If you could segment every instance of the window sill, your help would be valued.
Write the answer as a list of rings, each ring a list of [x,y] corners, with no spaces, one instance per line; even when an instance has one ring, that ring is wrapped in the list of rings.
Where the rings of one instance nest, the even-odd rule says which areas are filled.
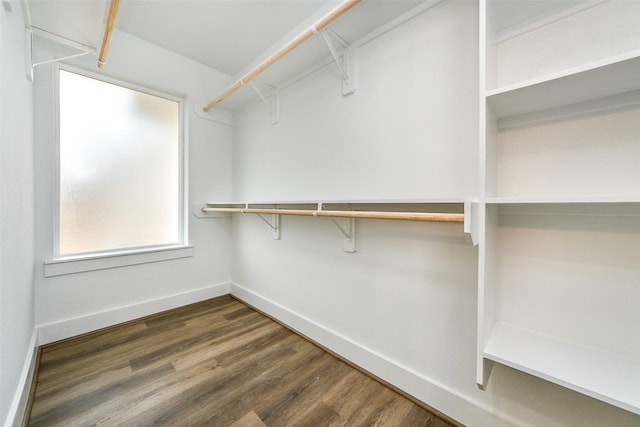
[[[108,254],[90,257],[76,257],[65,259],[48,260],[44,262],[44,276],[49,277],[114,268],[149,263],[158,262],[175,259],[193,257],[193,247],[189,246],[175,246],[177,247],[161,248],[142,251],[114,254]]]

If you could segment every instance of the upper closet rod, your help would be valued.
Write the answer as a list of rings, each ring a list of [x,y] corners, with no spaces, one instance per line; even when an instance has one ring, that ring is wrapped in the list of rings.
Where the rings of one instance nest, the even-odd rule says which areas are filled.
[[[102,46],[98,62],[98,67],[103,69],[106,59],[110,45],[112,35],[115,25],[120,5],[120,0],[111,0],[110,8],[104,34]]]
[[[247,83],[290,52],[341,16],[362,0],[347,0],[304,32],[291,41],[273,55],[262,62],[255,68],[237,81],[214,100],[207,104],[203,109],[206,113],[208,111],[242,86]]]
[[[389,219],[398,220],[423,221],[444,222],[464,222],[464,214],[460,213],[436,213],[414,212],[365,211],[350,211],[328,210],[281,209],[275,208],[245,208],[223,207],[205,207],[201,210],[206,213],[221,212],[234,213],[274,214],[305,216],[338,217],[343,218]]]

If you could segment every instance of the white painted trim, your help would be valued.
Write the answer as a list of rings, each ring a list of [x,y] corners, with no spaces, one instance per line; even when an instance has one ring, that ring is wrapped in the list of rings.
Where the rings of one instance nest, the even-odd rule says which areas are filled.
[[[134,265],[182,258],[193,257],[194,248],[190,246],[179,246],[181,247],[161,248],[151,249],[143,251],[137,251],[109,254],[103,254],[93,257],[86,257],[62,259],[48,260],[44,262],[44,277],[50,277],[69,274]]]
[[[388,358],[304,316],[276,302],[254,292],[232,281],[230,288],[231,295],[271,316],[301,334],[324,346],[349,361],[404,391],[437,410],[466,425],[483,426],[497,426],[518,425],[517,421],[503,414],[498,414],[490,407],[481,403]]]
[[[229,294],[230,290],[229,282],[225,282],[158,298],[85,315],[67,319],[38,326],[38,344],[43,345],[125,322],[164,311],[212,298]]]
[[[34,328],[31,337],[22,370],[14,396],[6,418],[4,422],[4,427],[20,426],[24,415],[33,377],[37,352],[37,328]]]
[[[186,94],[163,88],[144,85],[87,68],[59,62],[55,64],[53,84],[54,92],[53,100],[54,114],[54,166],[53,233],[53,261],[65,260],[66,256],[60,253],[60,184],[60,143],[60,77],[61,71],[75,74],[119,87],[175,102],[179,105],[178,161],[179,165],[179,191],[178,198],[180,203],[179,212],[179,241],[174,246],[185,248],[188,247],[189,229],[189,200],[188,196],[189,180],[189,113],[187,109]],[[111,256],[111,250],[97,252],[106,256]],[[47,269],[45,264],[45,278]],[[126,249],[122,253],[127,253]]]

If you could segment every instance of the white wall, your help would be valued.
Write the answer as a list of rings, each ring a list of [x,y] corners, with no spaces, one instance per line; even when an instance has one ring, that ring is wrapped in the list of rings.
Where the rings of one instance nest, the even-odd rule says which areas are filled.
[[[233,267],[234,293],[415,396],[468,425],[516,424],[554,426],[638,425],[638,417],[588,397],[502,366],[495,366],[487,390],[481,392],[475,385],[477,250],[466,241],[460,225],[357,220],[357,253],[343,253],[341,232],[325,218],[282,217],[282,240],[271,240],[270,230],[256,217],[233,217]],[[233,171],[233,200],[309,200],[462,197],[477,194],[477,149],[478,133],[477,3],[451,0],[359,49],[359,86],[356,94],[342,99],[336,72],[331,65],[281,92],[281,123],[272,127],[262,103],[234,116]]]
[[[233,292],[428,403],[468,425],[594,425],[638,426],[638,417],[582,395],[501,366],[495,366],[486,392],[475,387],[476,295],[477,249],[468,244],[459,225],[358,220],[356,254],[342,253],[342,235],[328,219],[282,217],[282,240],[272,240],[269,229],[256,216],[230,219],[190,219],[190,238],[195,255],[190,258],[46,278],[43,274],[43,261],[52,257],[54,111],[53,66],[41,67],[36,74],[35,113],[32,118],[31,88],[23,75],[22,16],[0,11],[0,204],[0,421],[5,419],[18,388],[28,354],[34,322],[60,338],[228,290],[226,283],[233,277]],[[127,80],[187,96],[190,127],[190,203],[236,199],[292,200],[468,197],[477,193],[477,7],[474,1],[449,1],[359,49],[359,87],[355,95],[342,99],[336,70],[330,65],[282,92],[281,122],[273,127],[261,103],[235,116],[233,126],[199,118],[194,109],[231,82],[229,77],[125,34],[116,33],[105,73]],[[93,58],[73,63],[96,70]]]
[[[54,65],[37,68],[35,93],[36,195],[36,323],[40,328],[41,343],[72,335],[227,292],[230,275],[230,219],[201,219],[189,214],[189,242],[194,248],[194,257],[44,278],[43,262],[53,257],[53,201],[55,196],[52,184],[54,173]],[[123,80],[185,97],[188,123],[189,177],[189,203],[200,203],[221,198],[229,199],[231,190],[231,125],[202,118],[196,114],[196,106],[203,106],[207,99],[230,83],[230,77],[122,32],[115,32],[104,73]],[[97,72],[95,55],[72,63]],[[47,44],[41,44],[37,53],[40,59],[50,55]],[[149,200],[149,215],[153,215],[153,200]]]
[[[469,23],[453,25],[440,15],[442,7],[362,47],[358,52],[358,89],[353,95],[342,98],[337,68],[333,63],[310,77],[281,92],[280,124],[272,126],[262,104],[234,117],[234,199],[278,199],[282,200],[333,199],[351,199],[467,197],[476,193],[477,143],[477,34],[473,32],[477,25],[467,12]],[[456,46],[465,43],[463,52]]]
[[[29,362],[33,349],[32,335],[34,328],[33,306],[34,296],[34,216],[32,110],[32,86],[26,78],[25,67],[24,26],[19,2],[13,2],[13,12],[9,13],[0,7],[0,222],[0,424],[12,421],[17,402],[12,406],[14,399],[21,398],[25,361]]]

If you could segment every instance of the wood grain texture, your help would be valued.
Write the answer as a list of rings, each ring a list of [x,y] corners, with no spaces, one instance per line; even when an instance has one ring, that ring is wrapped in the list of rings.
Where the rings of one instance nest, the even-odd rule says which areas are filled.
[[[139,426],[157,425],[178,426],[358,426],[362,425],[443,427],[451,425],[274,321],[231,297],[225,296],[184,307],[43,347],[29,426],[57,426],[116,425]]]
[[[100,54],[99,53],[98,67],[102,69],[104,67],[110,46],[120,6],[120,0],[111,0],[107,22],[105,28]]]

